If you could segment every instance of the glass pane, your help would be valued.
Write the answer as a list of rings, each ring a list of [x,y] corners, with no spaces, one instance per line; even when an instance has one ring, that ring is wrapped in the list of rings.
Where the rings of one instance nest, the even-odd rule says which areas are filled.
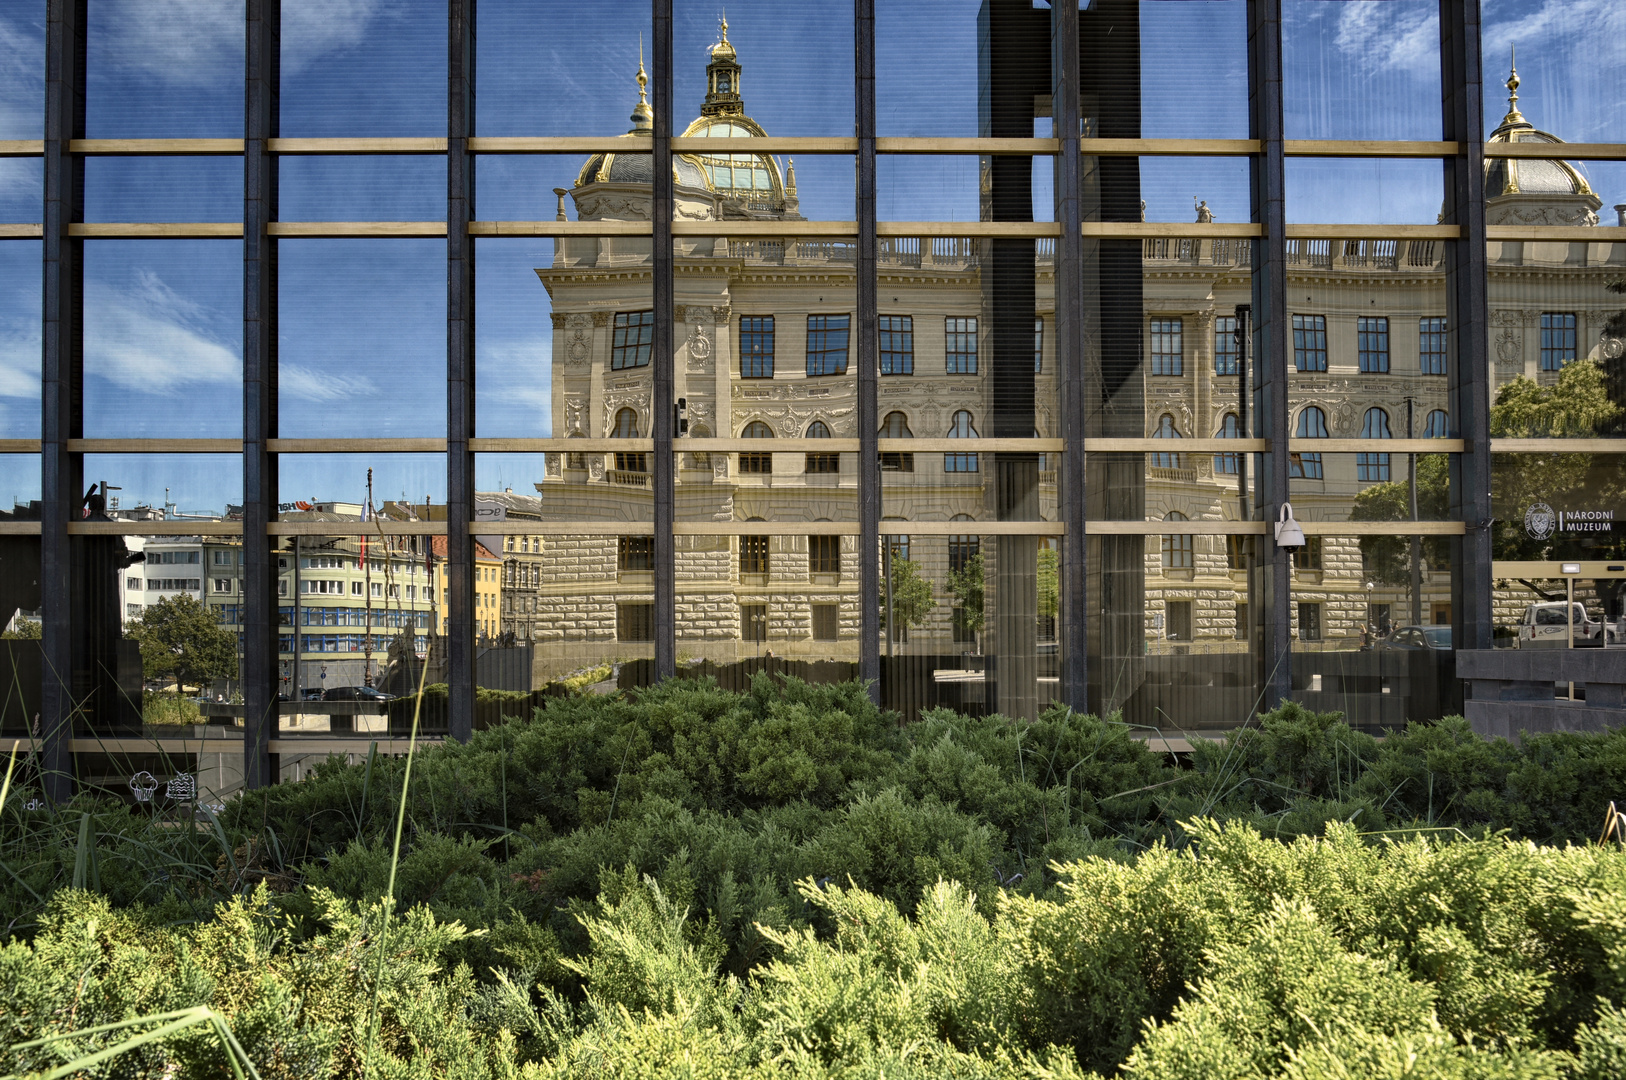
[[[242,0],[185,3],[157,9],[141,0],[93,0],[88,4],[85,121],[88,138],[242,138],[244,102],[245,5]]]
[[[1515,572],[1520,576],[1495,580],[1495,621],[1494,638],[1496,647],[1541,650],[1571,648],[1626,648],[1626,565],[1616,563],[1603,566],[1600,573],[1594,566],[1583,566],[1586,576],[1550,577],[1529,574],[1527,565]],[[1586,699],[1585,685],[1563,683],[1554,685],[1555,697]],[[1561,563],[1553,562],[1543,568],[1543,574],[1561,572]]]
[[[1493,454],[1492,464],[1493,553],[1497,560],[1620,560],[1626,557],[1626,466],[1626,443],[1621,454]]]
[[[1289,455],[1289,495],[1297,519],[1319,521],[1451,521],[1449,490],[1449,455],[1384,452],[1382,440],[1373,440],[1373,453],[1318,453],[1294,448]],[[1417,502],[1413,508],[1411,494],[1415,485]],[[1396,437],[1403,437],[1403,430],[1397,430]]]
[[[285,221],[443,221],[446,213],[446,164],[444,156],[285,156],[278,159],[278,217]]]
[[[1091,662],[1106,665],[1099,682],[1104,701],[1122,700],[1123,719],[1169,737],[1215,734],[1247,722],[1258,704],[1253,655],[1250,651],[1248,571],[1225,561],[1226,536],[1191,536],[1171,545],[1156,537],[1145,538],[1146,558],[1153,559],[1153,548],[1190,554],[1195,569],[1148,575],[1145,605],[1109,611],[1092,637]],[[1098,537],[1104,553],[1119,546],[1129,550],[1140,537]],[[1144,655],[1136,657],[1134,645],[1141,644]]]
[[[514,498],[535,499],[538,505],[516,509],[521,521],[534,520],[550,523],[589,521],[649,522],[653,520],[653,494],[650,453],[640,450],[621,452],[571,453],[482,453],[476,455],[477,503],[482,520],[495,513],[497,520],[507,520],[508,513],[494,508]]]
[[[943,705],[976,715],[998,712],[1009,717],[1034,717],[1059,695],[1059,653],[1060,538],[1047,536],[911,535],[884,532],[889,526],[883,523],[880,603],[882,611],[882,706],[898,710],[910,721],[922,710]]]
[[[1516,107],[1536,129],[1570,142],[1620,141],[1617,103],[1626,95],[1626,72],[1619,63],[1619,37],[1603,29],[1618,30],[1620,14],[1611,4],[1550,4],[1532,0],[1510,0],[1485,6],[1482,27],[1484,110],[1487,126],[1494,126],[1509,110],[1509,92],[1504,81],[1510,78],[1516,47],[1520,97]],[[1621,190],[1618,186],[1608,189],[1618,197]]]
[[[609,0],[591,5],[512,3],[479,5],[476,17],[476,130],[483,136],[615,135],[628,130],[630,110],[638,100],[635,78],[642,44],[646,72],[650,71],[651,8],[640,0]],[[686,109],[676,109],[673,122],[678,124]],[[698,55],[697,49],[678,56]]]
[[[1618,291],[1626,261],[1626,244],[1504,241],[1488,244],[1491,272],[1487,286],[1492,383],[1496,390],[1491,409],[1491,435],[1518,438],[1626,436],[1626,301]]]
[[[445,505],[446,467],[443,455],[427,453],[305,454],[282,453],[278,457],[280,502],[277,520],[297,521],[308,520],[360,521],[381,518],[386,522],[392,515],[410,520],[415,512],[418,520],[442,520],[444,515],[423,508]]]
[[[1438,5],[1432,0],[1284,0],[1282,7],[1283,84],[1285,136],[1289,139],[1355,139],[1440,140],[1442,127]]]
[[[445,435],[446,268],[444,239],[311,239],[278,243],[279,433],[282,437],[433,437]]]
[[[335,5],[322,0],[284,0],[282,5],[281,134],[285,137],[425,137],[444,135],[447,118],[447,7],[419,1],[400,5]],[[241,117],[241,84],[237,110]]]
[[[1286,213],[1288,223],[1369,224],[1437,224],[1442,208],[1444,174],[1442,161],[1429,159],[1294,158],[1285,161]]]
[[[84,432],[91,438],[144,437],[241,437],[242,243],[236,240],[88,240],[84,242]]]
[[[1243,0],[1224,0],[1202,3],[1143,2],[1139,3],[1140,59],[1137,64],[1140,82],[1142,138],[1248,139],[1247,86],[1248,70],[1246,4]],[[1081,10],[1081,31],[1086,42],[1111,56],[1119,33],[1091,29],[1091,15]],[[1128,57],[1102,74],[1127,73]],[[1246,214],[1225,217],[1227,221],[1246,220]],[[1085,53],[1085,71],[1090,70],[1090,53]]]
[[[39,158],[2,158],[0,162],[0,223],[38,223],[42,217],[43,195],[43,161]]]
[[[42,358],[41,322],[42,300],[41,242],[26,240],[11,240],[0,243],[0,438],[38,438],[41,430],[41,399],[40,378]]]
[[[46,37],[46,0],[20,0],[9,5],[0,19],[0,35],[6,44],[0,55],[0,140],[30,140],[43,138]]]
[[[1292,698],[1317,711],[1340,711],[1351,726],[1374,732],[1462,712],[1462,683],[1456,679],[1451,626],[1451,545],[1449,537],[1345,537],[1322,535],[1313,560],[1301,548],[1292,579],[1291,612],[1294,656]]]
[[[674,128],[683,134],[736,134],[741,129],[781,136],[851,136],[854,132],[854,61],[852,7],[846,6],[794,6],[766,0],[742,0],[720,21],[717,7],[680,1],[674,9]]]
[[[42,636],[40,574],[40,540],[38,536],[0,535],[0,663],[5,674],[0,680],[0,735],[23,736],[30,734],[40,710],[43,661],[39,646]],[[31,456],[0,455],[0,468],[11,482],[0,493],[0,522],[39,521],[39,458]]]
[[[237,157],[90,157],[85,160],[85,222],[240,222],[243,209],[243,161]]]
[[[324,737],[370,738],[408,735],[419,677],[444,684],[444,651],[435,633],[440,609],[436,593],[444,575],[444,537],[397,535],[380,536],[321,535],[274,538],[273,546],[278,568],[279,624],[279,733],[289,747],[309,738],[314,743],[309,760],[284,750],[281,761],[285,780],[292,769],[309,770],[328,752],[317,741]],[[443,685],[438,694],[426,694],[419,734],[445,733],[445,694]]]
[[[194,520],[219,521],[241,516],[242,478],[241,458],[231,454],[88,454],[83,457],[86,487],[107,483],[106,514],[115,520],[134,521]]]

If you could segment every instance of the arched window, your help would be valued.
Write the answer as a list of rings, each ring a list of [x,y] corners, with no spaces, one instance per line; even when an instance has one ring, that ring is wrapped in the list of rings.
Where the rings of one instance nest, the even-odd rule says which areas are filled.
[[[1359,453],[1357,457],[1357,481],[1362,482],[1385,482],[1391,479],[1390,454]],[[1391,439],[1391,433],[1388,414],[1384,409],[1374,407],[1367,410],[1364,417],[1361,437],[1369,439]]]
[[[1162,539],[1162,564],[1164,569],[1189,569],[1194,567],[1193,552],[1193,537],[1189,534],[1163,534]],[[1164,516],[1163,520],[1170,522],[1182,522],[1188,520],[1182,512],[1172,511]]]
[[[1323,473],[1321,453],[1289,452],[1289,477],[1312,479],[1323,479]],[[1318,407],[1311,405],[1300,411],[1295,432],[1296,438],[1328,438],[1324,412]]]
[[[1177,439],[1182,437],[1176,428],[1172,415],[1165,412],[1160,418],[1158,426],[1152,437],[1160,439]],[[1181,467],[1181,455],[1177,452],[1153,452],[1151,466],[1155,468],[1177,469]]]
[[[768,547],[769,537],[765,535],[740,535],[739,571],[741,575],[753,574],[766,575],[769,571],[769,552]],[[746,519],[752,521],[762,521],[762,517],[753,517]]]
[[[1216,474],[1238,474],[1241,455],[1236,453],[1215,454],[1213,461],[1213,469]],[[1215,437],[1225,439],[1240,438],[1242,434],[1238,415],[1227,412]]]
[[[739,456],[741,473],[768,474],[772,472],[772,462],[773,456],[771,452],[746,452],[742,451]],[[741,434],[741,438],[752,439],[772,439],[774,434],[770,426],[761,420],[755,420],[746,425]]]
[[[944,453],[944,472],[979,472],[978,454],[974,453]],[[974,428],[972,414],[965,410],[959,410],[954,414],[950,428],[947,434],[948,438],[976,438],[978,434]]]
[[[634,439],[639,437],[637,413],[632,408],[623,407],[616,413],[612,438]],[[646,455],[642,453],[616,452],[615,457],[615,469],[622,473],[647,473]]]
[[[1425,423],[1424,438],[1449,438],[1449,418],[1446,411],[1437,409],[1429,412]]]
[[[885,439],[914,438],[908,425],[905,415],[898,410],[886,414],[878,437]],[[883,471],[914,471],[913,453],[881,452],[880,463]]]
[[[840,473],[840,457],[839,453],[808,452],[805,459],[805,472],[810,474],[815,473]],[[832,437],[829,427],[823,421],[815,420],[806,429],[805,437],[812,439],[827,439]]]

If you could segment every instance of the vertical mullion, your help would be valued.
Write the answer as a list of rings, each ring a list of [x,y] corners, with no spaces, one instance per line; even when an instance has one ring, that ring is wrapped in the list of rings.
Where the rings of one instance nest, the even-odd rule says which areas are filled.
[[[448,733],[453,740],[466,741],[472,736],[474,707],[474,538],[469,528],[473,519],[474,477],[469,442],[474,430],[474,248],[467,224],[473,219],[473,159],[466,142],[473,133],[474,103],[474,42],[475,0],[448,0],[449,61],[448,65],[447,332],[447,534],[446,587],[448,594],[448,623],[445,634],[448,688]]]
[[[665,678],[675,675],[675,539],[674,535],[675,469],[673,450],[675,394],[674,387],[674,292],[672,239],[673,179],[670,141],[672,136],[672,0],[653,0],[653,112],[652,256],[654,324],[653,333],[651,424],[653,442],[654,588],[653,629],[656,677]]]
[[[1464,536],[1452,539],[1452,586],[1453,639],[1458,649],[1489,649],[1493,647],[1491,509],[1491,457],[1489,453],[1489,404],[1487,262],[1484,205],[1484,131],[1479,0],[1440,0],[1444,139],[1457,141],[1458,154],[1445,158],[1445,204],[1442,222],[1460,226],[1459,239],[1446,241],[1447,369],[1454,433],[1465,440],[1465,453],[1450,455],[1450,493],[1452,516],[1466,525]]]
[[[1257,507],[1263,520],[1274,522],[1288,498],[1288,375],[1292,347],[1286,296],[1285,203],[1281,39],[1281,0],[1248,0],[1250,137],[1261,142],[1261,152],[1252,162],[1252,220],[1264,226],[1263,237],[1256,241],[1253,280],[1254,353],[1256,366],[1256,422],[1258,435],[1268,440],[1269,449],[1259,457]],[[1290,551],[1276,547],[1272,536],[1261,541],[1250,581],[1250,607],[1264,634],[1252,636],[1260,668],[1262,708],[1272,708],[1288,698],[1291,688]]]
[[[860,678],[865,682],[872,700],[880,703],[880,611],[874,599],[879,594],[880,521],[882,494],[878,449],[878,338],[875,79],[874,0],[855,0],[856,129],[858,144],[856,210],[858,233],[856,317],[857,321],[857,418],[859,442],[859,538]]]
[[[83,457],[67,451],[67,440],[81,435],[82,322],[79,301],[83,285],[82,241],[69,238],[69,224],[81,217],[84,162],[70,153],[70,140],[84,136],[84,47],[86,0],[48,0],[44,141],[42,368],[42,514],[39,578],[43,627],[43,674],[39,724],[41,780],[48,798],[59,803],[72,796],[73,780],[70,750],[73,716],[74,617],[71,588],[73,548],[66,530],[69,520],[78,515],[83,489]]]
[[[267,452],[268,440],[276,435],[276,353],[275,313],[276,241],[268,235],[268,224],[276,219],[276,161],[268,151],[268,140],[278,135],[281,0],[248,0],[246,14],[243,251],[244,258],[243,419],[243,645],[240,677],[244,690],[244,784],[252,790],[274,782],[268,743],[278,724],[279,600],[276,593],[277,565],[265,528],[275,517],[278,491],[276,455]]]
[[[1054,165],[1054,217],[1060,228],[1055,257],[1054,356],[1065,451],[1062,464],[1061,519],[1067,528],[1063,540],[1060,603],[1064,701],[1077,710],[1087,710],[1088,648],[1086,584],[1084,427],[1082,225],[1080,137],[1081,133],[1079,20],[1077,4],[1061,3],[1052,5],[1051,52],[1053,133],[1060,141]]]

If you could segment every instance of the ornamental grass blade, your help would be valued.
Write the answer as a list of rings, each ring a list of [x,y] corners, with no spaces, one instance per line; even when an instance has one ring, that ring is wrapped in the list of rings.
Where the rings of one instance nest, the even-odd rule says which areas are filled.
[[[261,1080],[256,1068],[232,1033],[221,1014],[205,1005],[192,1008],[105,1024],[16,1044],[8,1049],[13,1052],[42,1046],[54,1042],[128,1028],[143,1024],[162,1022],[161,1026],[137,1035],[121,1043],[74,1059],[47,1072],[32,1075],[30,1080],[58,1080],[81,1073],[107,1060],[151,1044],[178,1032],[200,1024],[207,1024],[220,1040],[222,1048],[236,1077]]]

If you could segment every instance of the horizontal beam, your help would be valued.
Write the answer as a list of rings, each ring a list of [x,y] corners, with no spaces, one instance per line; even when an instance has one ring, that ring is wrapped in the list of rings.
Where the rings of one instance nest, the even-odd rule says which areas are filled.
[[[468,235],[479,237],[492,236],[536,237],[541,236],[576,237],[619,236],[652,236],[652,226],[649,222],[631,221],[562,221],[545,219],[532,221],[470,221],[467,227]]]
[[[274,138],[267,140],[269,153],[289,155],[386,154],[444,154],[448,151],[446,137],[399,138]]]
[[[1581,561],[1568,563],[1579,567],[1579,574],[1562,574],[1563,561],[1492,561],[1492,576],[1496,578],[1542,578],[1559,579],[1567,577],[1592,578],[1620,577],[1626,574],[1626,559],[1610,561]]]
[[[136,438],[132,439],[67,439],[67,452],[74,453],[242,453],[242,439],[152,439]]]
[[[169,223],[69,223],[69,237],[107,239],[241,239],[244,233],[241,222],[199,223]]]
[[[1458,155],[1461,145],[1452,141],[1324,140],[1285,140],[1284,153],[1288,156],[1311,157],[1346,157],[1439,158]]]
[[[1579,160],[1626,160],[1626,143],[1570,143],[1522,142],[1485,142],[1483,152],[1486,158],[1558,159]]]
[[[69,142],[69,153],[106,156],[220,156],[241,155],[244,151],[244,139],[175,138],[171,139],[76,139]]]
[[[274,453],[445,453],[447,441],[443,438],[385,438],[319,439],[267,439],[267,451]]]
[[[1061,453],[1065,448],[1065,440],[1057,438],[891,438],[883,437],[878,440],[879,452],[913,452],[932,453],[936,452],[1039,453]]]
[[[1312,453],[1404,453],[1422,454],[1466,452],[1464,439],[1349,439],[1289,438],[1288,443],[1289,452]]]
[[[285,238],[363,238],[386,237],[446,237],[445,221],[352,221],[348,222],[272,222],[267,225],[267,236]]]
[[[1285,237],[1291,239],[1459,239],[1461,232],[1458,225],[1396,224],[1288,224],[1285,228]]]
[[[743,146],[740,138],[730,137],[679,136],[671,139],[672,152],[711,155],[747,152],[753,153],[816,154],[856,154],[858,147],[857,138],[827,137],[776,137],[752,138],[747,146]]]
[[[65,528],[70,535],[236,536],[242,535],[242,521],[205,521],[164,520],[160,521],[85,521],[69,522]]]
[[[42,447],[42,441],[38,439],[0,439],[0,454],[25,453],[40,454]]]
[[[1486,226],[1486,236],[1489,241],[1564,242],[1610,243],[1626,242],[1626,227],[1616,226]]]
[[[1489,440],[1490,453],[1610,453],[1619,454],[1626,453],[1626,439],[1616,438],[1573,439],[1569,438],[1542,439],[1493,438]]]
[[[0,225],[0,239],[38,239],[43,237],[43,225],[39,223],[9,223]]]
[[[447,521],[407,521],[379,518],[371,521],[347,521],[333,522],[311,521],[279,521],[268,523],[265,530],[267,536],[364,536],[447,535]]]
[[[42,156],[44,145],[42,140],[0,140],[0,157],[19,157]]]
[[[1259,453],[1269,451],[1269,439],[1256,439],[1182,438],[1175,440],[1152,438],[1084,438],[1085,452],[1117,453],[1175,453],[1179,452],[1216,453]]]

